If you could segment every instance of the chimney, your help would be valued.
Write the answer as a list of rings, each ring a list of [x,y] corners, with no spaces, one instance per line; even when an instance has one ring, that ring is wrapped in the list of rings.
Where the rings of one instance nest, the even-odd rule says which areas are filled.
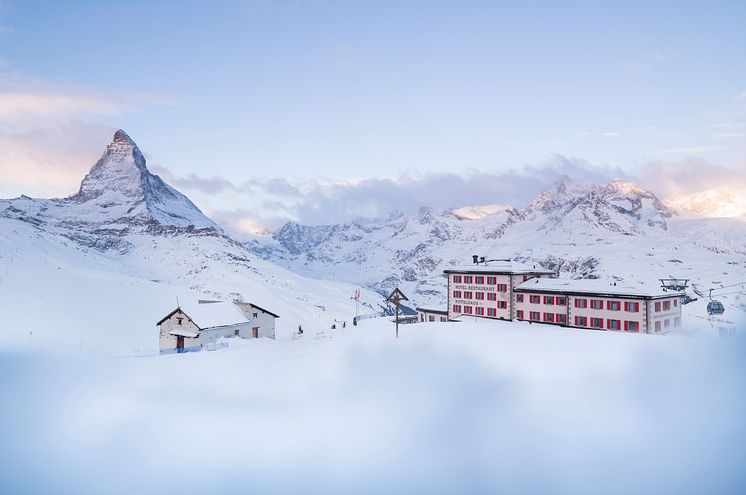
[[[474,264],[478,264],[479,263],[478,259],[479,261],[479,256],[477,255],[473,255],[472,258],[473,258],[473,262]]]

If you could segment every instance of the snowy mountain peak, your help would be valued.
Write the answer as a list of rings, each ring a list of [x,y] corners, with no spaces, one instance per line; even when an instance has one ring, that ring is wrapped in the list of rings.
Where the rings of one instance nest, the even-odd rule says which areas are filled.
[[[122,130],[118,130],[103,154],[82,181],[79,192],[65,199],[43,200],[33,200],[23,197],[0,203],[0,217],[6,217],[56,229],[67,237],[88,246],[106,249],[113,248],[123,251],[129,249],[129,243],[121,239],[133,233],[145,233],[161,235],[175,235],[181,233],[197,233],[201,235],[222,235],[221,229],[207,217],[185,196],[148,171],[145,158],[131,137]]]
[[[606,189],[611,192],[628,195],[633,194],[644,194],[648,193],[633,182],[624,179],[616,178],[611,181],[606,185]]]
[[[136,144],[124,130],[118,130],[114,135],[112,142],[106,147],[106,151],[81,182],[80,191],[72,198],[81,201],[89,201],[107,193],[114,192],[130,198],[143,198],[145,186],[149,173],[146,166],[146,160]]]
[[[489,204],[487,205],[480,205],[466,206],[452,210],[449,212],[457,218],[464,220],[475,220],[500,213],[505,211],[511,209],[511,206],[499,204]]]
[[[136,146],[135,142],[131,138],[124,130],[120,129],[115,132],[112,144],[116,143],[119,144],[123,144],[127,145]]]

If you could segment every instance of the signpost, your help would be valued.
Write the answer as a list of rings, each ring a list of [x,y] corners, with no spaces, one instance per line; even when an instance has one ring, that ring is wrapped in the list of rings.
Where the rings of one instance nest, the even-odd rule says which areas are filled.
[[[398,338],[399,315],[400,305],[400,301],[408,301],[408,299],[398,287],[387,297],[386,301],[390,302],[394,302],[396,306],[396,317],[395,321],[396,327],[396,338]]]

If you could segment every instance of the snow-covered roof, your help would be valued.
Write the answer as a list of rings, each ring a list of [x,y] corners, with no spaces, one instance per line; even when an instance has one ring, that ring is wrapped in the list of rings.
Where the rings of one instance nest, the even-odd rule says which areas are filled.
[[[180,303],[179,309],[185,314],[202,330],[210,328],[245,323],[249,321],[238,307],[231,302],[206,302],[200,303],[196,301],[191,302]],[[166,317],[171,316],[173,312]]]
[[[444,309],[432,309],[428,308],[416,307],[415,310],[420,312],[429,313],[440,314],[447,315],[448,311]]]
[[[194,338],[200,334],[196,331],[186,328],[182,327],[178,327],[168,333],[171,335],[187,337]]]
[[[537,264],[529,264],[513,261],[496,261],[488,262],[477,264],[470,264],[444,270],[444,273],[487,273],[510,274],[553,274],[553,271],[544,268]]]
[[[514,289],[519,292],[526,291],[550,292],[576,294],[603,295],[650,298],[673,297],[677,293],[663,292],[662,288],[646,284],[634,286],[624,282],[606,279],[573,279],[551,278],[536,278],[523,282]]]

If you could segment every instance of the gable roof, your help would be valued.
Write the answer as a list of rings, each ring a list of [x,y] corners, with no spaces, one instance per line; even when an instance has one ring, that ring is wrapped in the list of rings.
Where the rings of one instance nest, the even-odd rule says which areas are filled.
[[[408,299],[401,290],[397,287],[392,292],[387,298],[386,300],[389,301],[396,301],[397,299],[402,300],[408,301]]]
[[[280,316],[272,312],[257,305],[252,303],[248,303],[250,306],[254,308],[262,311],[276,318],[280,318],[278,317]]]
[[[240,309],[235,304],[228,302],[212,302],[206,303],[192,302],[182,303],[182,304],[158,322],[156,325],[160,325],[169,318],[179,311],[186,315],[201,330],[244,323],[248,323],[248,320]]]

